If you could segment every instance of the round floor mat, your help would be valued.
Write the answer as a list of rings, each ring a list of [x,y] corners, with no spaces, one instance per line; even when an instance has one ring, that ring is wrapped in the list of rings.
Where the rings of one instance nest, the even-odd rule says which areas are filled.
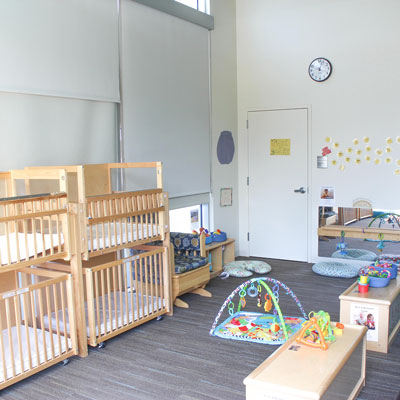
[[[352,278],[358,276],[358,272],[361,267],[360,265],[354,265],[349,263],[337,262],[333,262],[327,261],[329,262],[319,262],[313,265],[312,270],[316,273],[320,275],[332,277],[348,278]]]

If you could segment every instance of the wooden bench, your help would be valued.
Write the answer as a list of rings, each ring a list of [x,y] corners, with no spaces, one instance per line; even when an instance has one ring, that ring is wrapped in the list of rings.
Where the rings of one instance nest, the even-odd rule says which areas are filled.
[[[327,350],[311,347],[295,341],[297,334],[293,336],[258,367],[243,381],[246,386],[246,400],[253,400],[282,399],[286,400],[303,399],[355,399],[365,383],[366,339],[367,328],[363,326],[345,325],[342,336],[337,335],[335,342],[330,344]]]
[[[391,280],[389,286],[382,288],[369,288],[368,293],[359,293],[357,281],[339,296],[340,302],[340,321],[343,323],[362,324],[363,322],[367,324],[367,318],[370,313],[373,317],[373,322],[369,324],[372,329],[368,329],[367,338],[367,350],[369,350],[387,353],[390,345],[396,336],[400,329],[400,277]]]

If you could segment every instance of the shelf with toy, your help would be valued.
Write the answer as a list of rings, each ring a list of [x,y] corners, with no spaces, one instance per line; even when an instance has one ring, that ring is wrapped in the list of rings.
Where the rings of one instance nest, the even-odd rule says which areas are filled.
[[[246,387],[246,400],[291,399],[311,399],[332,398],[355,399],[365,383],[366,344],[365,337],[367,330],[365,326],[345,325],[339,324],[340,333],[336,335],[335,339],[325,351],[305,344],[296,342],[296,335],[294,335],[249,375],[243,380]],[[332,330],[338,329],[337,324],[331,323]]]
[[[390,346],[400,329],[400,277],[390,280],[389,284],[385,287],[369,287],[368,293],[360,293],[358,280],[339,296],[340,302],[340,322],[345,324],[349,323],[353,324],[364,325],[368,327],[367,340],[367,350],[369,350],[387,353]]]
[[[218,276],[223,270],[223,265],[231,262],[235,260],[235,239],[228,238],[224,241],[220,242],[213,242],[205,246],[207,256],[211,255],[211,266],[212,264],[211,278]]]

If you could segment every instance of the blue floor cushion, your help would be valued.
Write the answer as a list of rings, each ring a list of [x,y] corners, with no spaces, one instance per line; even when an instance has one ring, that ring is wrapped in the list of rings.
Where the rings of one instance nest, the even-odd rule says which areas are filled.
[[[237,277],[246,277],[251,276],[254,272],[260,274],[266,274],[271,271],[271,266],[265,262],[261,261],[253,260],[248,260],[244,261],[234,261],[228,264],[224,265],[224,271],[228,273],[229,275]]]
[[[370,251],[361,249],[346,249],[346,254],[341,254],[339,249],[332,254],[333,259],[334,258],[353,259],[357,260],[368,261],[374,261],[377,259],[377,255],[374,253]]]
[[[360,265],[354,265],[349,263],[328,261],[329,262],[319,262],[313,265],[312,270],[316,273],[320,275],[332,277],[351,278],[358,276],[358,272],[361,267]]]

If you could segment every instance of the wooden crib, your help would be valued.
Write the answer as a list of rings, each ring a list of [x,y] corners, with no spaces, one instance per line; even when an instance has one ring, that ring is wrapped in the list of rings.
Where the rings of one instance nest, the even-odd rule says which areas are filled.
[[[76,298],[75,305],[80,315],[78,329],[78,341],[87,340],[88,345],[95,346],[114,336],[149,320],[171,312],[171,277],[168,259],[169,236],[168,221],[168,195],[162,189],[162,171],[161,163],[120,163],[62,167],[68,172],[66,182],[70,211],[77,215],[79,220],[76,237],[74,241],[77,251],[81,257],[81,267],[71,271],[70,266],[50,263],[45,268],[73,272],[76,291],[82,294]],[[150,168],[156,171],[157,188],[145,190],[124,192],[116,192],[112,190],[114,185],[112,181],[113,170],[122,170],[130,168]],[[48,174],[54,167],[40,167],[11,172],[13,190],[16,190],[16,181],[24,180],[26,191],[38,190],[39,182],[49,183]],[[156,241],[168,244],[158,247],[145,245]],[[64,181],[59,181],[57,187],[50,187],[56,190],[66,186]],[[139,254],[132,255],[132,249],[140,247]],[[141,280],[135,279],[138,275],[142,276]],[[84,355],[80,345],[80,354]]]
[[[73,287],[71,275],[54,271],[46,271],[35,267],[56,259],[70,259],[67,199],[66,193],[53,195],[29,196],[21,198],[0,198],[0,389],[8,386],[48,367],[77,354],[77,340],[73,299]],[[48,329],[45,323],[46,318],[56,312],[59,317],[55,321],[53,329]],[[69,330],[64,329],[66,320],[71,321]]]

